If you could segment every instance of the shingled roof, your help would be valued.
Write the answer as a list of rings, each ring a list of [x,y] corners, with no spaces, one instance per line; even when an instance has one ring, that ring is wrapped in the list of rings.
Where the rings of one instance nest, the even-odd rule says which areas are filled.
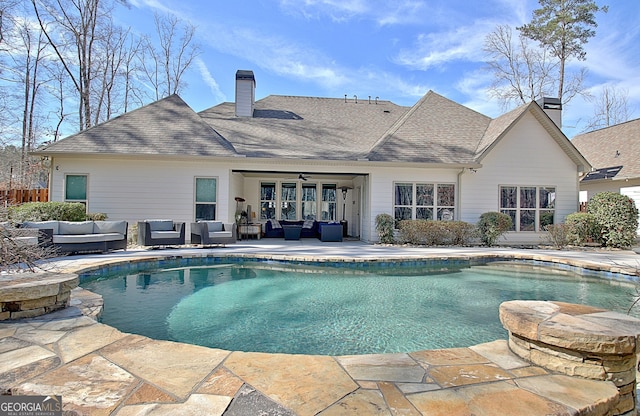
[[[408,111],[408,107],[399,106],[388,101],[344,99],[271,95],[255,102],[255,109],[253,117],[235,117],[234,103],[224,103],[199,113],[202,118],[223,137],[232,142],[238,152],[248,157],[267,158],[329,159],[336,160],[355,160],[364,158],[378,139],[399,119]]]
[[[232,145],[219,135],[206,123],[176,94],[114,118],[108,121],[63,139],[48,146],[34,154],[119,154],[211,156],[229,157],[238,156]]]
[[[400,160],[425,163],[466,164],[474,162],[474,151],[491,121],[489,117],[485,116],[433,92],[429,92],[388,130],[368,155],[369,160],[382,161],[395,161]]]
[[[526,111],[532,111],[564,150],[579,164],[586,161],[535,103],[530,103],[497,118],[492,119],[429,90],[413,107],[400,106],[388,101],[367,99],[363,100],[271,95],[255,102],[253,117],[236,117],[234,103],[222,103],[196,114],[180,97],[174,95],[123,115],[50,145],[35,154],[129,154],[175,156],[230,157],[270,158],[316,160],[366,160],[380,162],[421,163],[466,166],[479,164],[484,156]]]
[[[571,141],[589,161],[594,168],[601,169],[623,166],[614,177],[614,181],[640,177],[640,118],[627,122],[575,136]],[[612,179],[612,175],[606,178]]]

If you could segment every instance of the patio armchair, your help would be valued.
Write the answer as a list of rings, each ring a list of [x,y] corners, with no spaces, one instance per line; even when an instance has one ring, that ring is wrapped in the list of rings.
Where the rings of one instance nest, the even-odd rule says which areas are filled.
[[[138,244],[142,246],[156,246],[179,245],[185,245],[185,222],[175,222],[171,220],[158,219],[160,220],[146,220],[138,222]]]
[[[203,246],[232,244],[237,242],[237,228],[235,223],[224,223],[220,221],[201,221],[190,224],[191,234],[191,244],[199,244]]]

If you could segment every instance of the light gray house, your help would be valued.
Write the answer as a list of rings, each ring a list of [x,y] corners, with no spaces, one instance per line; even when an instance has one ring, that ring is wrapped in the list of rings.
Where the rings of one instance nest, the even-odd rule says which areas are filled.
[[[640,118],[630,121],[579,135],[573,138],[572,142],[589,161],[594,169],[586,174],[582,179],[580,185],[582,202],[586,202],[595,194],[606,191],[620,193],[630,197],[635,201],[636,205],[640,210]]]
[[[382,212],[399,218],[424,218],[475,222],[486,211],[503,211],[515,218],[514,230],[506,236],[509,243],[539,243],[543,226],[550,221],[561,223],[567,214],[578,210],[579,176],[591,168],[587,161],[567,139],[545,111],[555,118],[561,110],[533,102],[493,119],[430,91],[410,108],[375,98],[326,98],[271,95],[256,101],[253,71],[236,72],[236,103],[223,103],[196,114],[179,96],[171,96],[59,141],[36,153],[51,160],[50,196],[53,201],[83,201],[89,212],[104,212],[112,219],[125,219],[131,223],[148,218],[168,218],[189,223],[202,218],[232,222],[241,197],[243,210],[251,207],[251,221],[264,224],[269,218],[286,219],[346,220],[349,234],[365,241],[376,241],[375,217]]]

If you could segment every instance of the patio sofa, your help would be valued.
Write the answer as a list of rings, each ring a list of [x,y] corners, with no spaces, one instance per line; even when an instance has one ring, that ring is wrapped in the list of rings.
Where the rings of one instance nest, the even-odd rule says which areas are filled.
[[[45,245],[52,244],[59,253],[106,252],[118,249],[127,249],[127,221],[122,220],[102,221],[29,221],[21,223],[19,228],[39,230],[38,237],[40,242]]]
[[[0,237],[3,239],[11,239],[16,244],[22,246],[32,246],[44,243],[47,239],[47,234],[36,229],[31,230],[18,228],[9,222],[0,222]],[[51,238],[49,236],[48,241],[50,242]]]
[[[157,246],[180,245],[185,245],[185,222],[175,222],[170,219],[148,219],[143,221],[138,221],[138,244],[142,246]]]
[[[237,242],[237,228],[235,223],[224,223],[220,221],[200,221],[190,224],[191,236],[191,244],[199,244],[203,246],[232,244]]]
[[[273,220],[268,220],[265,225],[264,237],[269,238],[284,238],[284,230],[281,226],[293,225],[302,226],[300,238],[317,238],[318,234],[318,222],[314,220],[308,220],[306,221],[302,220],[298,221],[280,220],[279,221]]]
[[[279,220],[281,221],[272,220],[268,220],[265,225],[264,237],[269,238],[284,238],[284,231],[282,226],[293,225],[297,225],[302,227],[301,230],[300,238],[318,238],[324,241],[342,241],[342,225],[336,222],[328,221],[303,220],[297,221]],[[338,228],[340,228],[340,239],[337,238]],[[325,226],[330,226],[323,233],[322,230]]]

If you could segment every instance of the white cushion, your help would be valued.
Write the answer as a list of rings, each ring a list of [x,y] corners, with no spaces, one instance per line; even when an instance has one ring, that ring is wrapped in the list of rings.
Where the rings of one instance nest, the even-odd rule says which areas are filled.
[[[17,244],[17,245],[26,246],[37,246],[38,244],[38,238],[36,237],[24,236],[22,237],[14,237],[12,238],[13,242]]]
[[[161,220],[146,220],[146,221],[149,225],[150,232],[151,231],[173,231],[174,227],[173,222],[173,220],[163,220],[159,219]]]
[[[61,234],[53,236],[53,242],[61,244],[68,243],[87,243],[98,242],[113,241],[122,240],[124,237],[124,235],[119,233],[113,233],[95,234],[85,234],[84,235],[78,234]]]
[[[58,234],[65,235],[91,234],[93,233],[94,226],[93,221],[72,222],[68,221],[59,221],[59,225]]]
[[[223,223],[220,221],[201,221],[201,223],[206,223],[208,228],[208,231],[211,232],[223,231],[224,230]]]
[[[304,222],[302,226],[302,228],[309,229],[313,228],[314,222],[314,220],[304,220]]]
[[[93,230],[94,233],[104,234],[111,233],[118,233],[124,235],[127,230],[127,223],[123,219],[118,221],[94,221],[94,225]]]
[[[151,231],[151,239],[156,239],[179,238],[181,235],[181,233],[176,231]]]
[[[218,231],[216,232],[209,232],[209,238],[233,237],[232,231]]]
[[[52,229],[54,235],[59,233],[59,225],[58,221],[29,221],[22,223],[21,227],[26,228],[48,229]]]

